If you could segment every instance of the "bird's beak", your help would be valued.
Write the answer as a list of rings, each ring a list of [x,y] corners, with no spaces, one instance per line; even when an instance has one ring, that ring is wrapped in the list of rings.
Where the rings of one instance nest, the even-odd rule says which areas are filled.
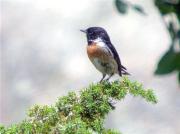
[[[80,30],[81,32],[86,33],[88,32],[85,30]]]

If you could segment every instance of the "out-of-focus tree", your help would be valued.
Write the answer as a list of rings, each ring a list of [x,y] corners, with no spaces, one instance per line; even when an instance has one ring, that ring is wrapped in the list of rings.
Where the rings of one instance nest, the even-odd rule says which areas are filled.
[[[123,14],[127,13],[129,8],[130,8],[140,13],[145,15],[147,13],[145,13],[143,8],[141,6],[133,4],[127,1],[121,0],[115,0],[115,3],[116,7],[119,12],[119,13]]]
[[[177,20],[179,25],[180,23],[180,0],[154,0],[155,5],[159,10],[162,16],[162,17],[164,24],[169,32],[169,34],[171,38],[171,43],[169,48],[165,54],[163,55],[159,61],[156,69],[155,72],[156,75],[163,75],[168,74],[173,72],[177,72],[177,74],[179,82],[180,84],[180,28],[175,25],[176,22],[175,21],[173,15]],[[129,8],[130,8],[142,14],[146,15],[145,11],[144,10],[141,6],[132,4],[130,2],[122,0],[115,0],[115,4],[119,13],[123,14],[127,13]],[[167,23],[164,19],[165,16],[169,16],[170,19]]]

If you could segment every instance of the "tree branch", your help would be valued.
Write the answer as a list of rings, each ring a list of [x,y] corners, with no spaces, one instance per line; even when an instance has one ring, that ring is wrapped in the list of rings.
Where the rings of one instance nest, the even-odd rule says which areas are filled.
[[[121,81],[107,82],[92,84],[88,87],[80,91],[80,94],[76,94],[75,92],[69,92],[67,96],[60,97],[54,106],[42,106],[36,105],[29,110],[27,119],[18,124],[13,125],[7,128],[3,126],[0,127],[0,133],[15,134],[13,133],[28,134],[86,134],[97,133],[108,134],[120,134],[116,130],[105,129],[103,125],[106,115],[113,109],[110,100],[114,99],[115,100],[120,100],[124,99],[127,94],[130,94],[136,97],[138,96],[143,98],[147,101],[153,103],[157,103],[157,100],[152,90],[151,89],[145,90],[141,84],[137,82],[131,82],[127,77],[123,77]]]

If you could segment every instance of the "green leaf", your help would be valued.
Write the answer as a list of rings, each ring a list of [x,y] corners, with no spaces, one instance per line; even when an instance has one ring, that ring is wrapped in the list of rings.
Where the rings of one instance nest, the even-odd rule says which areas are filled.
[[[177,33],[177,38],[179,41],[179,47],[180,45],[180,29]]]
[[[176,60],[175,58],[176,68],[179,72],[180,70],[180,52],[176,52]]]
[[[120,13],[125,14],[126,13],[128,9],[128,5],[124,2],[121,0],[115,0],[115,4],[117,9],[119,12]]]
[[[143,8],[138,5],[133,5],[132,8],[136,11],[144,15],[146,15],[146,13],[145,13]]]
[[[167,50],[169,51],[165,53],[165,54],[160,60],[158,64],[157,68],[155,72],[155,74],[161,75],[170,73],[176,69],[176,56],[177,56],[175,52],[171,49],[169,50]]]
[[[176,37],[176,31],[174,27],[173,22],[170,22],[168,28],[170,35],[172,39],[172,41],[174,41]]]
[[[162,15],[165,15],[169,13],[176,12],[176,7],[175,9],[176,4],[168,2],[164,0],[155,0],[155,4],[158,8]]]
[[[176,10],[175,14],[177,15],[179,23],[180,23],[180,0],[178,0],[177,4],[175,6]]]
[[[180,29],[177,33],[177,37],[180,41]]]
[[[0,124],[0,134],[6,133],[5,132],[5,127]]]
[[[180,72],[178,72],[178,80],[180,84]]]

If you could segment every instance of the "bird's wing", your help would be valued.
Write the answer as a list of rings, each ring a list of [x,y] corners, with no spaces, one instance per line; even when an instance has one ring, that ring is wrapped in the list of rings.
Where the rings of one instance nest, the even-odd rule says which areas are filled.
[[[114,58],[118,65],[118,67],[119,75],[122,76],[122,74],[127,75],[125,74],[129,74],[126,70],[126,68],[125,67],[121,65],[121,62],[118,54],[114,46],[110,43],[109,42],[108,47],[113,55]]]

